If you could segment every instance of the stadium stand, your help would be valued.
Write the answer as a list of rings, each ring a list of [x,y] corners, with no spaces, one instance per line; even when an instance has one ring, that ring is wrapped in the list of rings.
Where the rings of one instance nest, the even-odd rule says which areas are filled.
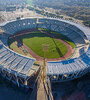
[[[33,65],[35,61],[35,59],[25,57],[14,52],[9,49],[1,42],[0,43],[0,69],[1,75],[9,80],[11,80],[14,84],[18,84],[18,86],[22,84],[23,88],[24,86],[26,81],[28,81],[32,75],[33,74],[34,74],[39,70],[40,66],[37,66]],[[28,85],[27,83],[26,87]],[[18,81],[21,80],[20,82]]]
[[[86,45],[86,39],[88,42],[88,38],[90,42],[90,39],[89,30],[80,26],[75,23],[66,21],[64,20],[49,18],[50,19],[44,18],[39,18],[39,20],[37,23],[37,18],[30,18],[26,19],[23,19],[11,21],[5,23],[1,25],[1,27],[4,31],[4,33],[2,34],[0,34],[0,41],[1,39],[0,46],[0,71],[3,77],[6,77],[9,81],[10,79],[13,83],[23,86],[25,86],[27,80],[27,86],[31,84],[34,79],[36,78],[37,74],[40,69],[40,66],[36,66],[34,65],[35,59],[26,57],[16,53],[8,48],[7,45],[7,40],[10,35],[13,35],[20,31],[36,28],[44,28],[58,32],[68,37],[75,43],[76,47],[83,46],[81,45]],[[53,82],[57,82],[71,80],[75,78],[78,78],[90,71],[90,46],[87,51],[86,51],[82,49],[80,52],[83,52],[81,56],[77,58],[62,61],[54,62],[47,62],[47,78],[48,78]]]

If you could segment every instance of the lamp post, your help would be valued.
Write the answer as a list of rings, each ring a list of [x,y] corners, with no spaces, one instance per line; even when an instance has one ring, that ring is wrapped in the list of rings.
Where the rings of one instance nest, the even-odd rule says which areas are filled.
[[[44,78],[46,77],[46,59],[45,61],[46,57],[46,53],[48,50],[49,46],[46,44],[41,45],[43,46],[44,57],[43,64],[43,80],[44,82]]]

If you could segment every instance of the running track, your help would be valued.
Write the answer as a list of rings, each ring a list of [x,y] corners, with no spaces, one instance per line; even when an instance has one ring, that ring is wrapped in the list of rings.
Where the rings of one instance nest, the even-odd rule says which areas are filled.
[[[57,38],[49,33],[45,31],[41,31],[45,34],[48,34],[50,37],[55,38],[66,45],[67,47],[67,53],[62,57],[54,59],[46,59],[46,61],[58,61],[63,60],[69,58],[72,54],[73,52],[74,54],[74,49],[72,49],[72,47],[66,42],[62,40]],[[24,44],[23,45],[24,49],[27,49],[28,51],[32,56],[34,58],[39,61],[44,60],[42,59],[44,58],[39,56],[35,53],[29,48]],[[15,35],[11,36],[12,39],[13,37],[16,38],[17,41],[20,42],[21,42],[21,41],[17,39],[17,37],[25,34],[29,34],[33,32],[34,31],[38,31],[38,29],[34,29],[30,30],[24,31],[18,33]]]

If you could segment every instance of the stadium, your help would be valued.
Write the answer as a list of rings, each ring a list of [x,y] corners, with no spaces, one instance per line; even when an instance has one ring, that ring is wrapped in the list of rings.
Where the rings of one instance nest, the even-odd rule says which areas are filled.
[[[14,82],[12,83],[16,84],[20,87],[33,88],[34,84],[37,80],[37,78],[39,75],[42,69],[41,62],[42,64],[44,57],[47,65],[46,70],[46,80],[50,80],[52,82],[61,82],[75,79],[80,77],[89,72],[90,72],[90,48],[89,44],[90,40],[90,30],[87,28],[76,23],[70,22],[65,20],[53,18],[28,18],[26,19],[18,19],[4,23],[0,24],[0,30],[2,30],[0,33],[0,74],[8,80]],[[43,49],[42,45],[44,44],[48,45],[48,50],[45,55]],[[16,52],[15,48],[17,47],[23,49]],[[35,64],[38,60],[40,64]],[[27,51],[29,54],[29,56],[26,55]]]

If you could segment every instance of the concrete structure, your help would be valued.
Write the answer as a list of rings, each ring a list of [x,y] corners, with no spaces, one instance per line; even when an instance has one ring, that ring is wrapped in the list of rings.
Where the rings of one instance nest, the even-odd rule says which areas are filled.
[[[20,31],[25,30],[29,30],[33,28],[44,28],[55,31],[61,33],[69,38],[75,43],[76,47],[80,47],[79,52],[80,55],[76,58],[63,61],[55,62],[48,62],[47,65],[47,78],[48,78],[53,82],[58,82],[70,80],[80,77],[90,71],[90,47],[88,48],[89,47],[85,48],[81,46],[86,45],[84,46],[89,45],[90,37],[90,30],[78,24],[63,20],[51,18],[38,18],[38,22],[37,23],[37,18],[26,18],[28,19],[23,19],[11,21],[4,23],[0,24],[1,28],[5,31],[1,34],[0,51],[0,69],[2,76],[6,77],[16,83],[16,84],[24,86],[26,83],[26,86],[28,86],[32,83],[33,77],[37,75],[40,69],[40,66],[35,66],[34,63],[35,59],[26,57],[16,53],[9,49],[7,44],[7,40],[10,35],[13,35]],[[27,83],[28,82],[30,83]]]

